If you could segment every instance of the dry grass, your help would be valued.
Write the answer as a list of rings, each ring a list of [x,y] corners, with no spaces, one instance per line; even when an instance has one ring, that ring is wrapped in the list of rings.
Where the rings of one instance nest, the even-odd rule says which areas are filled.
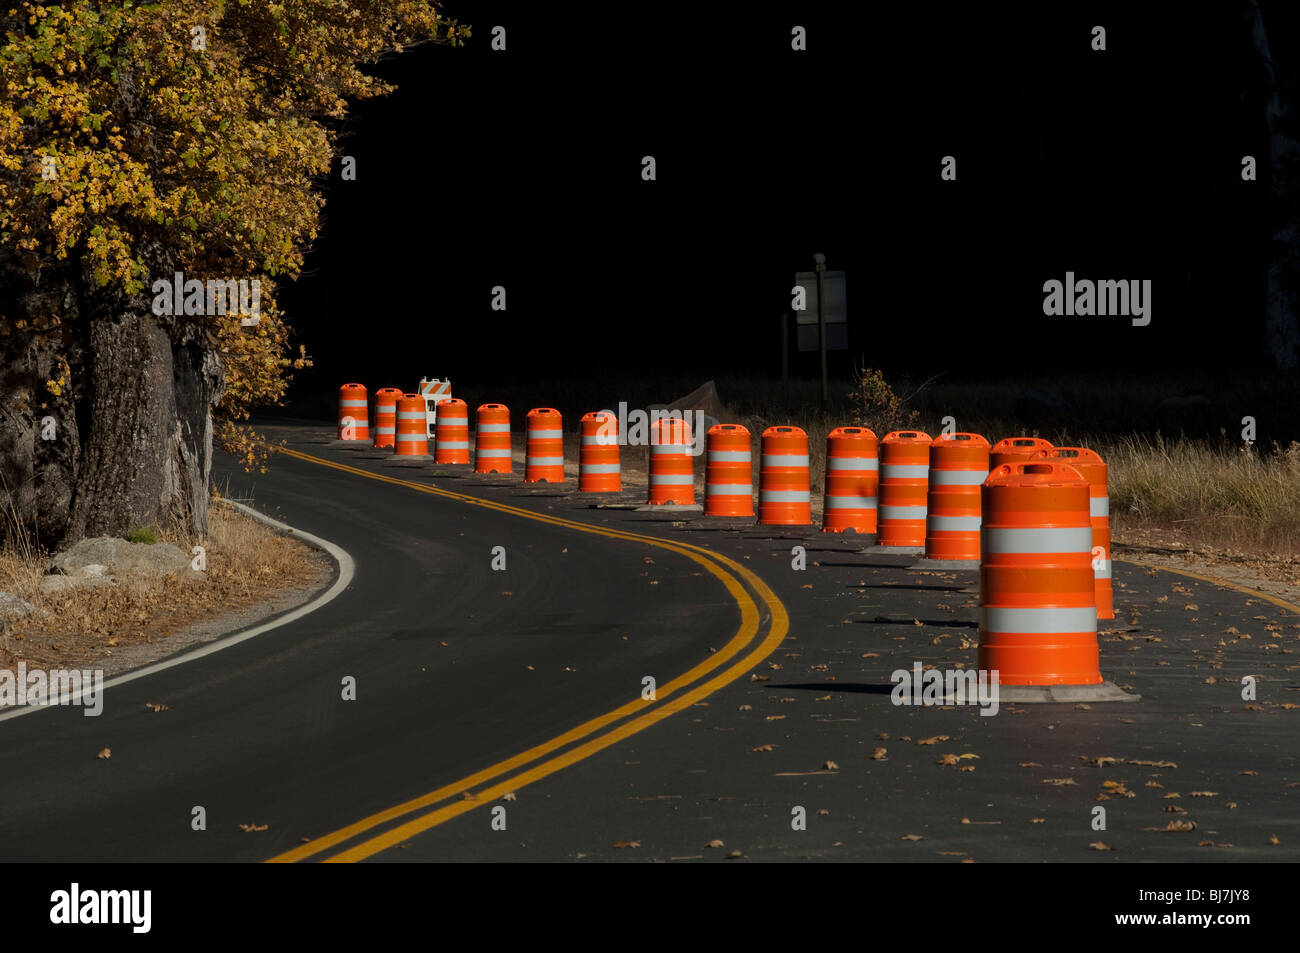
[[[1172,441],[1137,436],[1097,441],[1095,448],[1109,464],[1112,533],[1121,537],[1129,531],[1158,532],[1173,544],[1295,557],[1300,554],[1300,443],[1293,442],[1286,448],[1275,446],[1265,455],[1256,448],[1181,439]]]
[[[192,539],[171,529],[158,532],[159,542],[170,542],[188,552],[200,542],[206,549],[207,582],[192,582],[172,573],[159,578],[122,576],[117,585],[42,596],[38,588],[50,555],[11,544],[0,552],[0,588],[32,603],[39,611],[14,621],[0,632],[0,668],[13,668],[20,660],[44,667],[86,665],[111,655],[115,647],[163,641],[180,628],[265,602],[278,591],[321,584],[329,572],[326,560],[302,542],[280,534],[224,505],[214,505],[210,511],[210,534],[206,540]]]

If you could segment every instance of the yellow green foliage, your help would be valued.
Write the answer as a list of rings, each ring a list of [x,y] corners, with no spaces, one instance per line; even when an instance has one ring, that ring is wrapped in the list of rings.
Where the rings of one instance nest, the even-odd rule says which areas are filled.
[[[384,54],[422,41],[458,45],[469,32],[442,16],[437,2],[422,0],[169,0],[159,3],[71,2],[51,5],[0,0],[0,247],[28,277],[74,267],[96,287],[115,285],[127,295],[148,295],[159,250],[187,277],[262,279],[261,322],[242,327],[237,317],[181,317],[175,321],[207,321],[226,368],[226,394],[217,412],[228,421],[243,418],[251,406],[277,402],[291,369],[305,366],[306,355],[291,345],[291,329],[274,305],[274,280],[298,276],[306,247],[316,236],[322,199],[312,186],[331,170],[335,136],[328,122],[345,116],[348,102],[384,93],[391,88],[361,71]],[[7,332],[54,333],[72,319],[57,305],[44,313],[1,313],[0,326]],[[64,362],[48,384],[53,394],[77,385]]]

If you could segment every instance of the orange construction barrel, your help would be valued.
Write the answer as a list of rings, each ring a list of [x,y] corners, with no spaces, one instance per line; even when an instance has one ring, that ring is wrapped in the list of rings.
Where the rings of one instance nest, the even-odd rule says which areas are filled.
[[[800,428],[791,426],[774,426],[766,429],[761,436],[760,484],[759,499],[759,523],[763,525],[811,525],[810,463],[807,433]]]
[[[525,473],[525,482],[530,483],[540,482],[561,483],[565,482],[564,465],[562,416],[559,411],[552,408],[536,408],[528,412],[527,419]]]
[[[880,441],[880,462],[878,544],[889,547],[923,547],[925,543],[929,460],[931,437],[921,431],[893,431]]]
[[[369,441],[368,407],[366,387],[357,383],[347,383],[340,387],[338,418],[338,439],[348,441]]]
[[[581,439],[579,455],[579,492],[619,492],[621,488],[621,470],[618,429],[619,425],[618,417],[610,411],[598,411],[585,414],[581,419],[580,426]]]
[[[395,442],[396,408],[396,402],[404,393],[398,388],[380,388],[375,393],[375,419],[376,423],[373,448],[392,448]]]
[[[428,443],[425,400],[420,394],[405,394],[396,401],[396,427],[394,451],[395,456],[428,457]]]
[[[967,433],[942,434],[931,443],[925,548],[926,558],[968,561],[977,561],[980,555],[981,487],[988,475],[990,443],[979,434]]]
[[[489,403],[478,406],[476,413],[475,473],[513,473],[509,409],[504,404]]]
[[[1092,562],[1092,539],[1088,481],[1074,468],[1057,460],[1003,464],[993,470],[982,488],[982,547],[978,666],[983,671],[997,670],[999,683],[1010,685],[1095,685],[1101,683]]]
[[[440,400],[437,405],[435,431],[435,462],[441,464],[470,464],[468,413],[466,402],[458,398]]]
[[[706,495],[705,514],[709,516],[750,517],[754,515],[753,496],[751,435],[747,428],[736,424],[716,424],[707,431],[707,450],[705,487]]]
[[[877,512],[879,477],[877,436],[870,428],[850,426],[836,428],[828,433],[823,516],[823,532],[842,532],[849,529],[858,534],[875,534],[877,530]]]
[[[656,421],[651,428],[649,487],[649,504],[656,505],[672,504],[693,506],[695,499],[693,463],[690,453],[691,438],[689,425],[681,418],[668,417]]]

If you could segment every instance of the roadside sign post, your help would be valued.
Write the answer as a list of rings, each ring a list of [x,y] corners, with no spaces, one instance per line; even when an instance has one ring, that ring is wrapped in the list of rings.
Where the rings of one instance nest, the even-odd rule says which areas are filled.
[[[805,290],[805,300],[816,298],[815,314],[810,306],[796,315],[797,347],[800,352],[819,351],[821,384],[821,402],[824,409],[828,403],[828,370],[827,351],[848,350],[846,282],[845,272],[826,270],[824,254],[814,254],[815,271],[796,272],[795,283]]]
[[[820,393],[822,410],[826,410],[828,402],[826,321],[825,316],[825,289],[824,285],[825,267],[825,256],[819,253],[814,255],[818,291],[817,298],[818,334],[819,340],[821,388]]]

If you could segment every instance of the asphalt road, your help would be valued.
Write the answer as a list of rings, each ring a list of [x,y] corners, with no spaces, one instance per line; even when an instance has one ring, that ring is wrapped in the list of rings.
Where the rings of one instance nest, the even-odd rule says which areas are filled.
[[[1117,619],[1101,632],[1103,674],[1144,697],[1134,704],[1006,705],[992,718],[971,707],[895,707],[889,673],[913,665],[974,666],[976,573],[909,570],[916,558],[863,553],[851,539],[602,507],[567,488],[528,488],[516,477],[473,477],[466,467],[394,467],[386,456],[332,447],[324,429],[271,428],[297,455],[277,455],[270,476],[251,478],[225,463],[217,477],[258,508],[347,549],[357,563],[354,583],[323,610],[225,651],[110,690],[102,717],[53,708],[0,724],[0,855],[3,859],[464,860],[880,860],[967,861],[1289,860],[1299,859],[1300,613],[1255,595],[1162,571],[1116,563]],[[207,808],[207,831],[191,830],[192,806]],[[1258,698],[1241,699],[1242,676],[1256,676]],[[807,548],[807,569],[792,568],[793,546]],[[492,547],[505,547],[506,570],[492,570]],[[356,678],[356,701],[341,698],[344,677]],[[656,698],[642,698],[645,676],[656,678]]]

